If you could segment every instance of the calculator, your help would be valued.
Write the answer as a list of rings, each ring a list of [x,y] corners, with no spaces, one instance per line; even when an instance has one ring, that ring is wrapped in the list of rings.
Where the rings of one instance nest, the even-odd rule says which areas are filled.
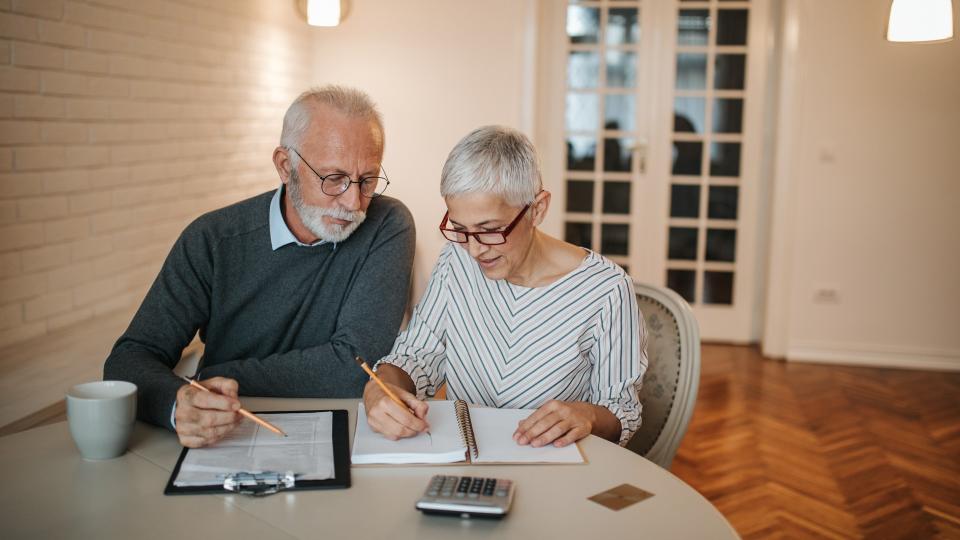
[[[508,513],[514,496],[515,486],[511,480],[492,478],[462,476],[436,475],[431,478],[423,495],[414,506],[426,514],[436,514],[455,515],[465,518],[476,517],[501,518]]]

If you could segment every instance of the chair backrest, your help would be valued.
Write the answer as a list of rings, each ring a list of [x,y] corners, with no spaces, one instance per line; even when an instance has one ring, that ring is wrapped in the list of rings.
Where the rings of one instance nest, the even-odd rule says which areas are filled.
[[[627,444],[627,448],[668,469],[685,433],[696,402],[700,370],[700,346],[699,327],[690,307],[678,294],[668,289],[635,282],[637,302],[646,324],[648,367],[638,392],[642,404],[641,427]]]

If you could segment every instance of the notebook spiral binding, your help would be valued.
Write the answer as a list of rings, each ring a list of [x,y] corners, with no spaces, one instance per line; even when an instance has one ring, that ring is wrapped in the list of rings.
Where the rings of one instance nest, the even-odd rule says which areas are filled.
[[[462,400],[456,400],[454,406],[461,437],[465,445],[469,450],[473,458],[478,457],[478,449],[476,443],[476,439],[472,425],[468,406],[466,402]]]

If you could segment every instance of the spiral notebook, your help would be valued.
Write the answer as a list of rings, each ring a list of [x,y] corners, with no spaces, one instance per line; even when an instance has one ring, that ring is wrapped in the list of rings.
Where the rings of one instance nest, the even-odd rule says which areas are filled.
[[[535,411],[526,409],[505,409],[470,406],[462,400],[452,401],[430,401],[426,420],[431,427],[430,434],[423,433],[414,437],[392,441],[373,431],[367,423],[364,403],[359,403],[352,457],[352,464],[535,464],[584,463],[584,458],[577,444],[559,448],[551,445],[538,448],[518,444],[511,438],[518,424]]]

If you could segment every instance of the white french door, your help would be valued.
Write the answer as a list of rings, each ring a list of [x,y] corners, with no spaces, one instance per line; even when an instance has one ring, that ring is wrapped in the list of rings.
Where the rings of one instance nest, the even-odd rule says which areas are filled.
[[[768,0],[543,0],[540,5],[537,142],[544,160],[545,183],[553,195],[553,209],[544,227],[550,233],[603,254],[625,268],[637,280],[670,287],[686,298],[695,311],[704,339],[740,342],[757,340],[762,275],[757,268],[757,234],[762,166],[763,117],[768,54]]]

